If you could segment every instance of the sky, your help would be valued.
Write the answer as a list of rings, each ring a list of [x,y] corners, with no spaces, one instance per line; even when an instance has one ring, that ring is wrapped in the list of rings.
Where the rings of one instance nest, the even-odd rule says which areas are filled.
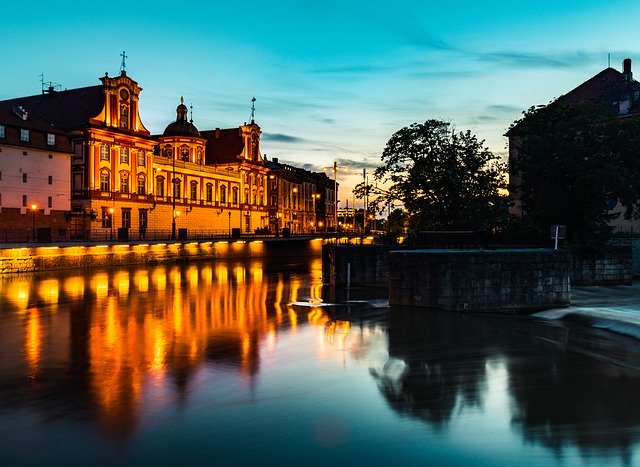
[[[333,177],[333,163],[338,164],[339,199],[343,208],[355,184],[361,181],[364,168],[372,184],[374,169],[382,164],[380,156],[391,135],[406,126],[432,119],[448,120],[459,131],[471,130],[494,153],[505,159],[507,152],[506,129],[529,107],[550,102],[608,66],[621,70],[624,57],[640,63],[640,15],[637,2],[609,0],[564,2],[546,0],[449,2],[387,0],[306,2],[244,0],[240,2],[201,1],[181,2],[36,2],[30,0],[4,3],[1,42],[4,65],[0,77],[0,100],[41,93],[41,76],[65,89],[97,85],[106,71],[112,76],[120,73],[121,53],[126,50],[126,73],[141,85],[140,115],[149,132],[159,135],[175,118],[181,95],[193,109],[193,122],[200,130],[236,127],[251,120],[251,100],[255,97],[255,120],[262,129],[261,147],[263,155]]]

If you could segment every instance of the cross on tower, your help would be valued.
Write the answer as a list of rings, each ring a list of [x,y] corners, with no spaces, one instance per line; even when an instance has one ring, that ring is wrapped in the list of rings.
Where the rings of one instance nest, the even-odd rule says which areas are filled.
[[[254,123],[255,109],[255,103],[256,99],[254,96],[252,99],[251,120],[251,123]]]
[[[127,57],[124,50],[120,55],[122,58],[121,67],[120,71],[122,72],[120,73],[126,73],[126,58],[128,58],[128,55]]]

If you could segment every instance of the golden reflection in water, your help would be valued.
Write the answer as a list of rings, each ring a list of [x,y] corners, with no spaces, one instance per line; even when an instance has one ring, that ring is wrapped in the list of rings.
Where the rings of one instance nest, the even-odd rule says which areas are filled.
[[[26,280],[17,280],[11,282],[9,286],[6,294],[9,300],[13,303],[16,308],[23,310],[27,308],[29,302],[30,294],[30,287],[31,283]]]
[[[35,378],[38,372],[42,348],[43,332],[41,323],[39,310],[34,307],[28,310],[25,337],[25,352],[27,363],[29,367],[29,373],[28,378],[31,380]]]
[[[332,322],[327,326],[326,331],[326,337],[328,342],[340,349],[345,349],[345,343],[346,339],[350,332],[351,323],[348,321],[337,320]]]
[[[120,296],[125,296],[129,294],[129,272],[118,272],[115,277],[115,282]]]
[[[85,285],[83,276],[73,276],[65,279],[64,282],[64,291],[70,298],[75,299],[81,298],[84,294]]]
[[[41,282],[39,288],[39,294],[43,302],[48,303],[57,303],[59,295],[59,281],[56,279],[49,279]]]
[[[225,368],[234,368],[247,378],[253,378],[260,366],[261,353],[270,353],[276,350],[278,331],[283,324],[295,332],[300,318],[291,303],[301,296],[320,296],[317,279],[301,281],[296,275],[265,275],[262,261],[255,260],[248,263],[231,263],[222,261],[193,265],[163,265],[150,268],[98,271],[85,275],[64,275],[59,279],[29,280],[12,279],[0,283],[0,293],[23,311],[25,320],[23,326],[24,358],[31,377],[37,377],[47,361],[43,348],[43,338],[51,333],[52,322],[43,319],[42,311],[28,307],[31,293],[35,293],[55,311],[58,323],[69,321],[80,330],[86,325],[87,331],[75,336],[87,336],[86,346],[89,363],[86,376],[98,405],[99,414],[107,428],[119,432],[134,429],[144,391],[167,386],[167,379],[191,375],[201,363],[210,358],[225,360]],[[320,309],[311,309],[309,320],[319,325],[327,320]],[[73,311],[58,306],[61,292],[74,302]],[[63,308],[68,315],[60,315]]]
[[[145,270],[140,270],[135,272],[134,277],[134,283],[138,292],[144,293],[149,290],[149,281],[148,272]]]
[[[98,273],[92,277],[91,282],[91,288],[94,292],[97,298],[103,298],[107,297],[109,289],[109,281],[107,273]]]

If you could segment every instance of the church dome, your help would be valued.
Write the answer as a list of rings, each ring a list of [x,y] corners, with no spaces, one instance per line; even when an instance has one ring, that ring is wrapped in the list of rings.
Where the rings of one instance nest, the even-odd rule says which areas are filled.
[[[184,100],[182,96],[180,104],[176,109],[177,113],[176,121],[169,124],[163,132],[163,136],[178,136],[201,137],[199,130],[187,119],[188,108],[184,104]]]

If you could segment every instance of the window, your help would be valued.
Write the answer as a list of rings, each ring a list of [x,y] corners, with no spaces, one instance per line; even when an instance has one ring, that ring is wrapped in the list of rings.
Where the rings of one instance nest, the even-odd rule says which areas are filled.
[[[47,136],[47,144],[50,146],[55,146],[56,140],[55,134],[48,133]]]
[[[22,178],[23,183],[27,183],[28,176],[27,173],[23,173]]]
[[[131,226],[131,213],[130,209],[123,209],[122,212],[122,227],[125,228],[130,228]]]
[[[146,165],[146,161],[145,152],[143,151],[138,151],[137,154],[137,165],[143,167]]]
[[[275,181],[272,181],[272,188],[273,190],[277,189],[277,181],[273,180]]]
[[[196,162],[197,164],[201,164],[203,163],[202,150],[203,149],[199,148],[197,149]]]
[[[120,176],[120,192],[126,194],[130,193],[129,192],[129,174],[127,173],[122,173]]]
[[[233,204],[238,204],[239,200],[239,191],[237,187],[233,187],[232,192],[232,200]]]
[[[147,228],[148,221],[147,210],[145,209],[140,209],[139,212],[139,228],[141,235],[143,235]]]
[[[193,181],[195,182],[191,182],[190,187],[190,197],[191,201],[197,201],[198,199],[198,187],[197,182]]]
[[[109,172],[104,171],[106,172],[101,172],[100,177],[100,190],[106,192],[110,191],[110,176]]]
[[[0,180],[2,180],[2,171],[0,171]]]
[[[50,195],[48,198],[48,208],[52,208],[53,202],[52,203],[52,198]]]
[[[0,139],[2,139],[6,138],[5,131],[5,127],[4,125],[0,125]]]
[[[72,182],[73,190],[82,190],[83,188],[83,174],[81,173],[74,173],[73,176]]]
[[[27,206],[27,195],[23,195],[22,198],[22,206],[25,207]]]
[[[109,146],[105,144],[104,144],[100,146],[100,160],[109,161],[110,159],[110,153]]]
[[[208,183],[206,186],[206,201],[208,202],[212,202],[213,196],[213,187],[211,183]]]
[[[48,176],[48,184],[51,185],[53,184],[53,178],[52,176]]]
[[[164,189],[164,181],[165,181],[164,177],[161,177],[161,176],[156,178],[156,195],[160,197],[164,197],[165,190]]]
[[[170,158],[172,158],[172,147],[170,146],[166,146],[164,150],[165,157]]]
[[[253,195],[253,204],[256,205],[257,203],[257,194],[254,190]]]
[[[184,161],[189,161],[189,151],[188,147],[182,145],[180,153],[181,155],[181,160]]]
[[[178,179],[173,179],[173,197],[176,198],[180,198],[181,196],[181,186],[180,182],[182,182]]]
[[[146,181],[144,176],[139,174],[138,178],[137,193],[140,195],[145,195],[146,193]]]
[[[30,134],[29,130],[23,129],[21,129],[20,132],[20,141],[25,142],[29,142],[30,140]]]
[[[272,195],[271,198],[271,204],[272,206],[276,206],[277,204],[277,199],[276,195]]]
[[[220,202],[222,203],[226,203],[227,201],[226,190],[226,186],[224,185],[223,184],[220,188]]]
[[[245,204],[249,204],[249,192],[250,191],[246,190],[244,192],[244,202]]]
[[[129,162],[129,149],[127,148],[121,148],[120,151],[120,162],[123,163],[128,164]]]
[[[120,110],[120,127],[123,128],[128,128],[129,112],[129,110],[128,105],[122,104]]]
[[[112,225],[112,214],[105,208],[103,208],[102,211],[102,220],[101,218],[103,228],[110,228]]]

